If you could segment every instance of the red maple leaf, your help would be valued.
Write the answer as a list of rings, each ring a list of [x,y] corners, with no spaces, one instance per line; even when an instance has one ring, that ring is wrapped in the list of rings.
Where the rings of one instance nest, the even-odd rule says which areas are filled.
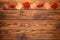
[[[40,3],[36,5],[38,6],[36,7],[43,7],[44,4]]]
[[[54,2],[51,7],[54,9],[56,9],[58,7],[58,3]]]
[[[23,5],[24,8],[29,8],[30,7],[30,3],[29,2],[25,2]]]
[[[13,8],[15,7],[15,4],[10,4],[10,7]]]

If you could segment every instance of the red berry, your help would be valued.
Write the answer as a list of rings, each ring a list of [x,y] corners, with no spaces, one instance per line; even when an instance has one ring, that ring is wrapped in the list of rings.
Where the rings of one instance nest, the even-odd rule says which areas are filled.
[[[29,2],[25,2],[23,5],[24,8],[29,8],[30,7],[30,3]]]
[[[37,6],[38,7],[43,7],[44,4],[39,3]]]
[[[58,5],[57,3],[53,3],[51,7],[54,9],[55,9],[59,6]]]
[[[10,7],[13,8],[15,7],[15,4],[10,4]]]

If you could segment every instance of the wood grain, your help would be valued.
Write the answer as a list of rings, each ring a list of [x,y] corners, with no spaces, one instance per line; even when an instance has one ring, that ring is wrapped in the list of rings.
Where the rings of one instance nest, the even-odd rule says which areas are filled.
[[[47,9],[49,10],[45,9],[38,10],[34,9],[36,10],[30,10],[32,9],[28,10],[23,10],[25,9],[21,10],[0,10],[0,40],[60,40],[60,12],[59,7],[57,11],[57,9],[53,10],[54,9]],[[26,1],[30,1],[32,3],[35,1],[33,0],[34,1],[30,0],[24,0]],[[52,0],[50,1],[46,0],[47,2],[51,2],[52,3],[53,1],[55,1],[57,0],[53,0],[52,2]],[[5,2],[11,2],[11,0],[7,1],[9,0],[5,0]],[[39,3],[37,2],[41,2],[38,0],[36,1],[35,2]],[[15,2],[19,2],[16,0],[15,0]],[[40,0],[43,2],[44,2],[44,0]],[[21,1],[22,3],[25,1]],[[59,1],[60,0],[57,1],[58,3]],[[0,0],[2,1],[4,0]],[[20,0],[19,1],[20,3]]]

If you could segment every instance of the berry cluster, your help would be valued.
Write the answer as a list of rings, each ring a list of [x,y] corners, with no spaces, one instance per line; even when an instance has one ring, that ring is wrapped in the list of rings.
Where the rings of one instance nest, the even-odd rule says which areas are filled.
[[[4,9],[12,8],[21,9],[22,8],[27,9],[31,7],[31,6],[30,2],[24,2],[23,4],[19,3],[15,4],[13,3],[9,4],[5,3],[2,5],[1,5],[1,2],[0,5],[0,9],[1,7],[2,6],[3,6]],[[43,3],[39,3],[34,6],[33,4],[33,7],[37,6],[35,7],[40,8],[44,6],[45,5],[46,5],[46,7],[50,5],[51,4],[47,5],[45,4]],[[53,2],[50,7],[54,9],[58,8],[58,3],[54,2]]]

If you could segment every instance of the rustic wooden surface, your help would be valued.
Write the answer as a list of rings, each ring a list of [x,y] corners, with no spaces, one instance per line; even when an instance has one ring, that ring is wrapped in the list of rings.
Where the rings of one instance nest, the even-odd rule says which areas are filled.
[[[60,12],[59,8],[54,10],[53,9],[49,9],[47,10],[45,9],[41,10],[43,9],[39,10],[0,10],[0,40],[60,40]],[[49,1],[47,0],[47,1],[52,3],[52,0],[51,1]],[[33,3],[33,1],[31,0],[29,1]],[[6,0],[4,1],[8,2],[8,0]],[[40,2],[38,0],[35,2]],[[19,2],[17,1],[15,0],[15,2]],[[25,1],[20,1],[22,2],[26,1],[24,0]],[[57,1],[58,3],[59,1],[60,0]],[[43,0],[41,1],[44,2]],[[57,0],[53,0],[54,1],[55,1]],[[2,0],[0,0],[2,1],[4,0]],[[28,1],[30,0],[26,0]],[[10,1],[9,0],[9,2],[10,2]]]

